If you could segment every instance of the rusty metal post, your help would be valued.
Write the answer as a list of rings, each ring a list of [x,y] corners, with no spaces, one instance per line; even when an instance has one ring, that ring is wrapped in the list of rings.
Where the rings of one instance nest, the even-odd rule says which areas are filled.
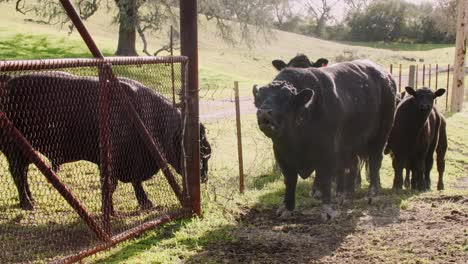
[[[167,161],[160,150],[161,149],[159,143],[155,141],[151,135],[146,128],[138,113],[133,105],[130,99],[128,94],[126,93],[119,87],[117,94],[123,107],[125,108],[125,111],[129,119],[136,128],[136,130],[140,137],[145,143],[153,158],[160,169],[163,173],[178,199],[183,206],[184,204],[184,200],[183,193],[176,181],[174,176],[170,170]],[[120,85],[119,81],[114,77],[111,84],[115,87],[121,86]]]
[[[84,24],[70,0],[60,0],[61,5],[62,5],[71,21],[72,21],[77,30],[88,47],[88,48],[94,57],[99,58],[103,58],[103,54],[100,51],[89,33],[84,25]]]
[[[390,74],[393,74],[393,64],[390,64]]]
[[[99,81],[100,85],[99,104],[99,123],[100,161],[100,165],[99,163],[101,177],[102,195],[103,229],[110,235],[112,234],[112,230],[110,218],[112,211],[112,199],[110,191],[110,153],[109,146],[110,148],[109,125],[108,121],[109,119],[109,86],[108,88],[109,73],[111,70],[110,65],[105,64],[103,67],[99,67]]]
[[[238,81],[234,81],[235,101],[236,116],[237,138],[238,151],[239,171],[239,187],[240,193],[244,193],[244,179],[243,162],[242,141],[241,125],[240,112],[239,92]]]
[[[100,125],[100,168],[102,187],[103,221],[104,229],[110,234],[111,230],[110,221],[110,216],[112,205],[112,198],[110,194],[110,185],[109,165],[110,161],[109,152],[109,138],[108,115],[109,111],[108,106],[108,93],[109,91],[107,85],[102,83],[106,82],[113,75],[110,64],[105,71],[101,66],[99,70],[100,88]],[[80,34],[83,40],[94,57],[101,59],[104,59],[104,57],[86,28],[80,17],[70,0],[60,0],[60,2],[67,13],[67,14]]]
[[[435,90],[437,90],[438,86],[438,74],[439,72],[438,67],[439,69],[438,64],[436,64],[435,73]]]
[[[46,164],[23,135],[5,115],[3,112],[0,112],[0,127],[11,137],[18,148],[23,154],[24,156],[28,157],[29,161],[37,166],[38,170],[45,176],[48,181],[60,194],[77,213],[83,220],[87,224],[90,229],[94,231],[99,239],[106,242],[110,241],[110,237],[108,235],[94,219],[85,207],[73,194],[56,175],[54,171]]]
[[[197,1],[195,0],[185,0],[180,2],[180,23],[181,45],[181,54],[187,56],[189,61],[188,64],[187,88],[185,96],[186,112],[185,142],[187,163],[186,167],[190,198],[191,198],[191,206],[193,211],[196,215],[201,216],[200,175],[199,120],[199,109],[198,60]]]
[[[399,64],[399,83],[398,88],[400,93],[401,91],[401,83],[402,75],[401,77],[402,73],[402,66],[403,65]]]
[[[448,64],[447,69],[447,79],[446,94],[445,92],[446,96],[446,104],[445,111],[447,112],[449,108],[448,107],[449,90],[450,78],[450,64]]]
[[[171,81],[172,87],[173,103],[174,107],[176,105],[175,86],[175,80],[173,56],[173,27],[171,24],[170,31],[170,47],[171,65]]]

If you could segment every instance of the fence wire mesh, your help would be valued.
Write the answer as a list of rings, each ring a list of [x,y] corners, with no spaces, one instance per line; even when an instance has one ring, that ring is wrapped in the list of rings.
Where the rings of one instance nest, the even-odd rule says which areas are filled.
[[[107,243],[113,243],[122,238],[121,233],[149,227],[148,223],[162,217],[173,218],[188,215],[181,202],[185,172],[183,157],[183,117],[181,111],[185,84],[184,79],[187,63],[184,57],[165,58],[123,58],[105,59],[111,65],[117,81],[107,75],[104,81],[99,79],[99,69],[104,67],[104,61],[91,59],[0,62],[0,151],[0,263],[49,261],[101,247],[107,237]],[[108,91],[108,164],[109,180],[107,185],[102,185],[102,142],[100,138],[103,111],[100,91],[103,85],[107,85]],[[143,138],[138,122],[129,112],[128,106],[134,109],[162,156],[169,163],[165,174],[160,171],[166,167],[155,161],[154,153]],[[104,186],[108,186],[111,204],[106,207]],[[56,189],[51,183],[56,175],[63,187]],[[35,164],[34,155],[44,161],[50,168]],[[110,220],[107,223],[103,208],[109,208]],[[173,186],[168,182],[173,174]],[[70,199],[75,206],[70,206]],[[176,188],[180,197],[175,194]]]
[[[215,179],[208,181],[206,189],[208,195],[214,199],[218,197],[229,200],[239,191],[239,162],[238,157],[235,102],[234,83],[231,87],[217,87],[212,85],[208,87],[202,87],[200,93],[200,122],[206,126],[207,130],[207,135],[213,150],[212,157],[210,161],[210,178]],[[253,97],[241,93],[239,100],[241,121],[243,158],[243,170],[245,177],[245,189],[261,188],[263,183],[263,177],[271,175],[275,167],[274,159],[271,140],[263,135],[258,128],[256,117],[256,111],[253,101]],[[241,84],[240,89],[244,91],[252,88]]]
[[[404,91],[406,86],[411,86],[415,88],[428,87],[434,90],[439,88],[443,88],[447,90],[446,93],[435,101],[436,107],[441,111],[445,112],[450,111],[451,101],[451,91],[453,84],[453,65],[447,64],[442,64],[432,63],[430,64],[414,64],[404,65],[400,64],[396,65],[390,65],[390,70],[396,82],[398,91],[400,92]],[[468,80],[465,75],[465,84]],[[468,91],[466,87],[465,90],[466,95]],[[410,68],[414,67],[413,70]]]

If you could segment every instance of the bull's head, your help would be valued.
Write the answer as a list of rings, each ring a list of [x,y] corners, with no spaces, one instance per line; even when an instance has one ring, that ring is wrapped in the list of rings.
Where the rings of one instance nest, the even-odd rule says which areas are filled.
[[[300,54],[298,54],[286,64],[284,61],[278,59],[272,61],[273,66],[279,71],[287,67],[304,68],[314,67],[315,68],[324,67],[328,65],[328,60],[323,58],[318,59],[315,63],[311,63],[309,59],[306,55]]]
[[[201,178],[201,182],[205,183],[208,179],[208,161],[211,156],[211,147],[207,139],[205,127],[201,123],[200,125],[200,166]]]
[[[435,93],[432,89],[425,87],[415,90],[411,87],[407,86],[409,87],[405,87],[406,93],[412,97],[413,98],[416,105],[417,110],[421,112],[423,114],[429,115],[429,114],[432,110],[435,98],[442,96],[445,92],[447,90],[443,89],[438,89]]]
[[[280,137],[286,132],[286,129],[295,129],[295,126],[300,125],[300,120],[302,120],[306,111],[313,105],[314,93],[312,89],[305,89],[299,92],[291,85],[284,81],[274,81],[271,83],[258,89],[256,85],[253,88],[254,102],[257,109],[257,119],[260,130],[267,136],[273,139]]]

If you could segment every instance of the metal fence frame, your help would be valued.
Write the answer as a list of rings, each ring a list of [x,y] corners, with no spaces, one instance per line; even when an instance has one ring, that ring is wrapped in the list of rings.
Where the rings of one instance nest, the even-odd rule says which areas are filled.
[[[167,64],[179,63],[183,64],[182,71],[182,106],[185,105],[187,89],[186,84],[188,58],[183,56],[169,56],[167,57],[120,57],[89,59],[58,59],[11,61],[0,61],[0,72],[50,70],[64,68],[99,67],[99,110],[100,150],[101,154],[100,171],[103,182],[102,189],[104,199],[103,204],[103,222],[99,223],[65,184],[59,179],[54,171],[35,151],[29,142],[7,117],[4,113],[0,111],[0,128],[5,130],[16,145],[31,161],[47,179],[50,184],[54,187],[103,243],[57,261],[61,263],[67,263],[75,261],[110,247],[122,241],[135,236],[148,229],[179,218],[188,217],[194,214],[193,205],[197,205],[201,201],[194,201],[187,186],[186,178],[188,174],[184,165],[183,190],[177,184],[172,173],[169,169],[167,161],[160,149],[160,144],[152,138],[126,94],[117,89],[120,84],[112,73],[112,65],[130,65]],[[154,160],[160,168],[181,204],[182,208],[148,221],[122,233],[113,235],[110,218],[109,168],[110,161],[109,150],[109,126],[108,122],[109,108],[108,96],[112,92],[116,92],[125,111],[130,121],[137,129],[139,135],[147,145]],[[184,122],[183,126],[186,132],[197,128],[190,127],[190,123]],[[183,142],[183,146],[194,145],[190,142]],[[184,155],[184,159],[190,158]]]

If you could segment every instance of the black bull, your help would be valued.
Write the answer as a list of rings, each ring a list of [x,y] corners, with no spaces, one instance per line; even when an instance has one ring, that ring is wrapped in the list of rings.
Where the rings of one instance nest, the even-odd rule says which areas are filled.
[[[370,184],[369,196],[375,195],[380,187],[380,177],[379,172],[383,156],[383,150],[393,123],[395,104],[396,85],[391,76],[374,63],[366,60],[360,60],[318,69],[312,68],[286,68],[279,73],[273,82],[259,89],[253,89],[259,127],[273,142],[275,157],[284,175],[286,188],[284,203],[285,210],[281,207],[279,213],[283,214],[295,209],[295,191],[298,174],[308,173],[315,169],[317,186],[322,193],[324,205],[328,208],[331,200],[331,180],[336,177],[339,182],[343,182],[345,196],[354,191],[354,174],[344,178],[345,170],[356,163],[356,157],[368,157],[369,164]]]
[[[61,164],[82,160],[100,164],[99,138],[99,80],[93,77],[80,77],[62,72],[44,72],[11,78],[2,84],[1,108],[16,127],[32,145],[37,150],[49,159],[54,170],[58,170]],[[109,116],[111,171],[111,194],[115,191],[117,180],[132,183],[138,203],[141,208],[147,208],[153,206],[142,186],[142,182],[152,177],[159,169],[146,146],[127,116],[124,107],[114,91],[109,94]],[[127,95],[151,135],[158,142],[162,152],[168,162],[178,173],[182,173],[182,117],[180,111],[161,95],[134,80],[119,78],[120,86]],[[7,158],[10,170],[19,193],[20,207],[24,209],[34,209],[33,199],[27,179],[27,173],[30,162],[5,135],[5,131],[1,131],[0,148]],[[200,126],[201,171],[202,180],[206,181],[211,148],[206,138],[204,126]],[[110,89],[121,89],[115,86]]]

